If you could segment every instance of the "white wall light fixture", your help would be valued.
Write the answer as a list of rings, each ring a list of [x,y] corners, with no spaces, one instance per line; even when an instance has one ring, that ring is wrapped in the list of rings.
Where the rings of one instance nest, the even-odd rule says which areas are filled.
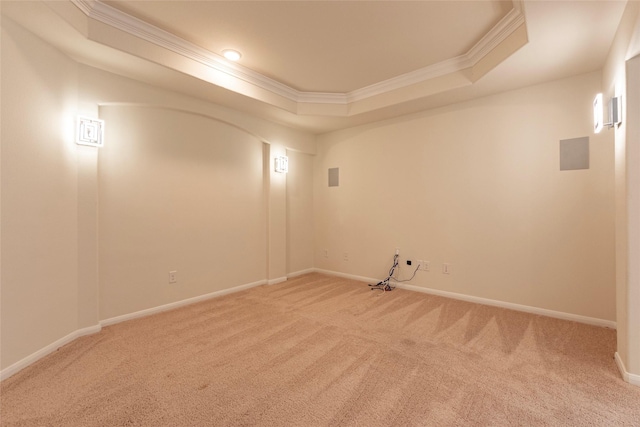
[[[603,97],[602,93],[598,93],[593,102],[594,131],[595,133],[599,133],[603,127]]]
[[[604,114],[603,97],[602,93],[598,93],[593,102],[594,124],[594,132],[598,133],[602,130],[604,126],[611,128],[621,123],[621,96],[613,97],[609,102],[608,107],[609,121],[604,124]]]
[[[275,172],[282,173],[288,173],[288,157],[283,155],[280,155],[275,157]]]
[[[85,145],[97,147],[104,147],[104,121],[99,119],[90,118],[81,116],[78,116],[77,120],[76,139],[76,143],[80,145]]]

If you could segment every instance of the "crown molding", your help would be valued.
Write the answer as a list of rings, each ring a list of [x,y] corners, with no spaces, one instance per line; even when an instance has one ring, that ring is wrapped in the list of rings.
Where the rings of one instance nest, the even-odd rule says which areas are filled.
[[[476,64],[494,49],[521,26],[525,23],[525,18],[522,9],[522,2],[518,0],[513,1],[514,8],[475,45],[465,55],[471,63],[472,66]]]
[[[349,102],[354,102],[419,83],[460,71],[474,66],[522,25],[525,21],[521,0],[513,0],[514,7],[508,14],[465,54],[437,63],[409,73],[350,92],[347,96]]]
[[[348,94],[340,93],[332,93],[310,92],[298,92],[297,102],[302,103],[332,104],[337,105],[346,105],[350,102]]]
[[[118,10],[98,0],[71,0],[84,14],[90,18],[180,55],[209,67],[215,70],[254,85],[290,100],[297,102],[299,97],[299,91],[240,65],[231,63],[221,56],[196,45],[148,23]]]
[[[231,63],[222,56],[207,50],[137,18],[133,17],[98,0],[70,0],[74,5],[90,18],[191,60],[202,64],[214,70],[262,89],[296,103],[333,105],[341,106],[398,90],[416,84],[461,71],[474,66],[521,26],[525,21],[521,0],[513,0],[513,9],[475,45],[465,54],[362,88],[345,93],[302,92],[238,64]]]
[[[472,66],[465,54],[429,66],[424,68],[407,73],[348,93],[347,98],[350,103],[355,102],[396,90],[415,84],[434,79],[441,76],[457,72]]]

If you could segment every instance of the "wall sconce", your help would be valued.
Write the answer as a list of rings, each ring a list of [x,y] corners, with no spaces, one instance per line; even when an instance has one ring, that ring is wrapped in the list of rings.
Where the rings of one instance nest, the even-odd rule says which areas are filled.
[[[288,173],[288,157],[286,156],[281,155],[276,157],[275,158],[275,172],[282,173]]]
[[[604,123],[603,115],[604,117],[603,97],[602,93],[598,93],[593,101],[594,123],[594,132],[599,133],[605,125],[611,128],[621,123],[621,96],[611,98],[608,105],[608,109],[609,119],[608,123]]]
[[[80,116],[77,117],[76,143],[80,145],[85,145],[97,147],[103,147],[104,143],[104,120],[96,119]]]

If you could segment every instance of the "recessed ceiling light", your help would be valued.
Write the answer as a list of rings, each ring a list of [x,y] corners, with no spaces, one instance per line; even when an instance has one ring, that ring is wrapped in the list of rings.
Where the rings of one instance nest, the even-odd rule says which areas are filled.
[[[226,49],[222,51],[224,57],[229,60],[232,61],[237,61],[242,57],[241,53],[235,50],[231,49]]]

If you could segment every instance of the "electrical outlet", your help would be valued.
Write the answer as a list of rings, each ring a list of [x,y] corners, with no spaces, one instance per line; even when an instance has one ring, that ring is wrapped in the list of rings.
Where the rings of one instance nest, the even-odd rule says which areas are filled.
[[[419,270],[424,271],[429,271],[429,261],[421,260],[418,261],[419,269]]]
[[[170,271],[169,274],[169,282],[170,284],[177,283],[177,271]]]
[[[451,270],[452,268],[451,264],[445,263],[443,263],[443,274],[451,274]]]
[[[395,255],[399,255],[400,251],[400,248],[396,247],[395,251]]]
[[[328,250],[326,249],[324,249],[324,258],[328,258],[329,257]]]
[[[343,255],[343,260],[345,261],[349,261],[349,254],[348,252],[344,252]]]

